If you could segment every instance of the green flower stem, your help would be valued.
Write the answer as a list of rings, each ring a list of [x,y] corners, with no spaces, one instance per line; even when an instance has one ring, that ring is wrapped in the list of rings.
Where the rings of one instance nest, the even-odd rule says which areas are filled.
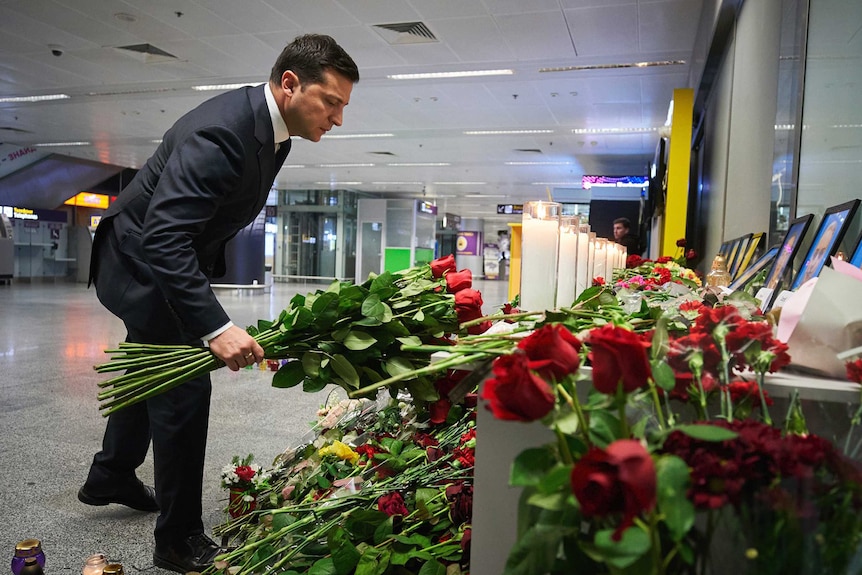
[[[562,384],[557,384],[557,390],[567,403],[576,413],[580,424],[579,429],[587,446],[592,445],[589,437],[589,421],[583,410],[576,393],[570,395]]]
[[[100,373],[107,372],[118,371],[131,368],[141,368],[153,365],[157,366],[162,365],[171,365],[185,360],[199,352],[193,348],[191,349],[163,352],[153,355],[151,352],[147,355],[128,355],[124,357],[112,359],[110,362],[101,364],[94,366],[94,370]],[[171,359],[170,363],[165,363]]]
[[[763,388],[765,373],[758,370],[756,380],[760,399],[763,418],[765,423],[771,426],[773,422],[769,412]]]
[[[186,365],[190,362],[197,361],[203,356],[211,356],[211,354],[207,349],[193,354],[187,354],[177,359],[165,362],[162,355],[155,357],[148,358],[147,360],[135,362],[126,361],[117,362],[121,366],[113,369],[113,363],[111,369],[105,369],[100,371],[115,371],[121,369],[131,369],[133,370],[104,382],[99,383],[99,387],[115,386],[128,380],[136,380],[149,375],[162,373],[169,368]],[[144,365],[148,366],[141,369],[136,368]]]
[[[573,455],[569,447],[565,434],[560,430],[558,426],[554,426],[554,432],[557,438],[557,442],[559,446],[561,456],[564,463],[568,465],[571,465],[575,463]]]
[[[478,353],[460,355],[449,359],[433,363],[425,367],[393,376],[349,393],[348,396],[352,398],[360,397],[382,388],[401,381],[441,372],[453,367],[471,362],[486,357],[488,353],[482,352]]]
[[[660,430],[663,431],[668,427],[668,423],[661,405],[657,390],[657,387],[654,381],[650,381],[649,385],[650,389],[650,394],[653,400],[655,410]]]
[[[623,391],[622,380],[618,385],[616,397],[617,408],[623,435],[624,438],[631,438],[631,433],[626,414],[627,394]]]
[[[702,383],[701,370],[699,369],[693,369],[692,371],[698,386],[699,392],[699,402],[700,412],[699,417],[705,421],[709,421],[707,406],[707,397]]]
[[[850,424],[845,441],[844,452],[845,455],[849,455],[849,452],[851,437],[855,428],[859,425],[862,420],[862,391],[860,391],[860,397],[859,406],[854,414],[851,419]]]
[[[543,315],[545,312],[519,312],[521,313],[505,314],[497,314],[478,318],[461,323],[461,327],[469,327],[483,323],[485,321],[512,320],[512,321]]]

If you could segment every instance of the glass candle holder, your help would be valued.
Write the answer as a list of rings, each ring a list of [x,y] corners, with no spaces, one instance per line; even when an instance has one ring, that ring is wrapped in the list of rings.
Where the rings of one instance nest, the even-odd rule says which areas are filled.
[[[25,560],[30,557],[34,557],[39,565],[44,568],[45,564],[45,556],[41,546],[41,541],[34,538],[32,539],[26,539],[21,541],[16,544],[15,552],[11,562],[11,568],[13,575],[18,575],[24,567]]]
[[[82,575],[102,575],[104,568],[108,565],[108,561],[106,555],[102,553],[96,553],[87,558],[82,569]]]
[[[562,216],[560,226],[560,243],[557,274],[557,281],[556,308],[571,306],[575,299],[578,251],[579,227],[580,218],[576,216]]]
[[[557,275],[557,267],[559,251],[559,240],[561,204],[554,202],[537,201],[525,203],[523,207],[520,302],[521,309],[528,311],[542,311],[554,308],[556,301]]]

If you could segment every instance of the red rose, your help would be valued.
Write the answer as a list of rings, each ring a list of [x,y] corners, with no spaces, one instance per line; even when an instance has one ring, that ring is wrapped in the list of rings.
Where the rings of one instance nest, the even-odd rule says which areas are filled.
[[[581,347],[581,342],[564,326],[560,324],[549,324],[544,326],[519,342],[518,347],[524,351],[529,361],[528,366],[539,373],[544,379],[560,381],[567,375],[576,372],[580,364],[579,352]],[[540,366],[537,362],[548,361]]]
[[[652,510],[656,502],[656,472],[653,459],[644,447],[636,440],[625,439],[616,441],[603,450],[593,447],[574,465],[571,474],[571,487],[585,517],[589,517],[623,513],[622,521],[613,534],[613,539],[618,541],[626,528],[630,526],[637,515]]]
[[[459,482],[446,487],[445,495],[449,503],[452,522],[457,526],[466,523],[470,523],[472,518],[473,496],[473,486]]]
[[[481,397],[489,401],[489,408],[498,419],[508,420],[529,421],[540,419],[553,409],[556,398],[550,386],[528,368],[526,355],[519,353],[502,356],[494,361],[492,369],[495,377],[485,382]]]
[[[683,247],[683,249],[686,245],[686,240],[685,238],[681,238],[676,241],[676,246],[679,247]]]
[[[670,262],[674,259],[670,256],[662,256],[655,260],[657,264],[661,264]]]
[[[593,385],[600,392],[611,395],[616,393],[621,381],[624,393],[629,393],[645,385],[652,374],[646,352],[648,345],[634,332],[608,324],[590,331],[588,336],[590,347],[589,357],[593,368]]]
[[[393,492],[381,496],[378,500],[378,510],[391,517],[396,515],[405,516],[409,515],[409,512],[404,503],[404,500],[402,496],[399,492]]]
[[[449,412],[452,406],[451,401],[446,397],[442,397],[429,405],[429,418],[431,423],[436,425],[444,422],[447,420]]]
[[[443,277],[446,272],[454,272],[456,269],[456,264],[454,254],[449,254],[449,255],[433,260],[430,264],[433,277],[438,278]]]
[[[482,312],[481,307],[483,303],[482,297],[480,292],[470,288],[459,290],[455,295],[455,308],[459,322],[465,322],[482,317]]]
[[[697,258],[697,254],[695,250],[693,249],[689,249],[685,254],[685,258],[688,260],[693,260]]]
[[[858,360],[847,362],[846,367],[847,379],[850,381],[862,384],[862,359],[856,359]]]
[[[243,465],[236,467],[235,472],[239,479],[245,482],[250,482],[253,478],[255,474],[255,470],[249,466]]]
[[[421,432],[416,432],[413,437],[413,441],[418,445],[423,448],[431,446],[431,447],[439,445],[439,441],[435,438],[427,433]]]
[[[468,268],[457,272],[451,271],[445,274],[445,279],[447,286],[447,291],[450,293],[456,293],[464,289],[470,288],[472,285],[472,273]]]

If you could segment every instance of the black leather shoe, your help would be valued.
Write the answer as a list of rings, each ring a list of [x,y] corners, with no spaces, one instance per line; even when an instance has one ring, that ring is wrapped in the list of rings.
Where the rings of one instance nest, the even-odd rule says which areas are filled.
[[[121,504],[136,510],[148,512],[156,512],[160,510],[155,498],[155,492],[153,488],[144,484],[137,478],[109,492],[99,492],[85,485],[78,490],[78,499],[87,505],[102,506],[112,503]]]
[[[153,556],[154,566],[180,573],[187,573],[191,571],[201,572],[212,566],[215,557],[225,551],[205,534],[197,534],[188,537],[177,544],[169,546],[161,546],[157,543]]]

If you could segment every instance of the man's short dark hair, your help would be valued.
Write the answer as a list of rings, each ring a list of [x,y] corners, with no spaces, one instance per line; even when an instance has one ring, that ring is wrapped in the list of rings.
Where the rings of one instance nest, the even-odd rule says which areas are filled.
[[[277,59],[271,71],[270,80],[279,85],[284,72],[290,70],[296,74],[301,82],[315,84],[323,83],[323,74],[325,70],[331,70],[342,75],[354,84],[359,81],[359,72],[357,66],[351,57],[337,43],[333,38],[327,35],[309,34],[297,37],[285,47]]]
[[[621,217],[614,220],[613,219],[613,224],[620,224],[627,229],[631,230],[631,222],[628,218],[624,217]]]

